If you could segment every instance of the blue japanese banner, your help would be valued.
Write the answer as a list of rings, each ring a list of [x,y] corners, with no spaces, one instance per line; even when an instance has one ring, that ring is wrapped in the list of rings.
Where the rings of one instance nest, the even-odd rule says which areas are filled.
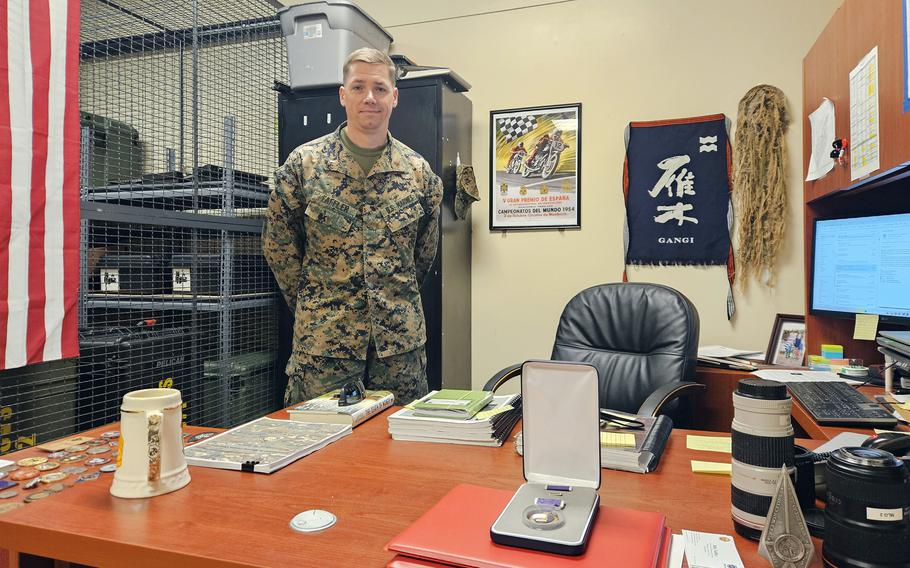
[[[626,158],[624,166],[624,190],[626,205],[625,264],[654,265],[727,265],[731,292],[728,301],[728,316],[732,317],[732,285],[734,274],[730,233],[732,222],[730,170],[732,158],[725,115],[717,115],[660,121],[630,123],[626,136]]]

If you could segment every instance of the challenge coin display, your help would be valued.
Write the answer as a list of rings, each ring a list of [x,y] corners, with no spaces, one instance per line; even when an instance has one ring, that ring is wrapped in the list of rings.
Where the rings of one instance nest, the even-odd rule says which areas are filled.
[[[0,504],[0,514],[22,507],[24,503],[18,502],[5,502]]]
[[[54,483],[62,480],[68,477],[70,475],[62,471],[60,472],[56,472],[43,475],[40,478],[41,482],[47,484]]]
[[[203,440],[213,437],[217,433],[213,432],[203,432],[192,436],[187,439],[186,443],[191,444]]]
[[[49,461],[48,462],[42,463],[35,466],[35,469],[42,472],[56,469],[60,467],[60,463]]]
[[[24,500],[25,503],[28,503],[42,499],[43,499],[52,495],[52,493],[48,491],[38,491],[40,492],[33,493],[26,497]]]
[[[23,467],[33,467],[37,465],[42,464],[48,461],[48,458],[44,457],[39,457],[31,457],[25,458],[18,460],[17,465]]]
[[[20,469],[8,475],[10,480],[19,481],[23,481],[38,477],[39,472],[33,469]]]
[[[60,463],[70,463],[82,460],[88,457],[84,454],[73,454],[60,459]]]
[[[94,472],[82,476],[76,479],[75,483],[80,483],[97,479],[102,474],[99,472]]]

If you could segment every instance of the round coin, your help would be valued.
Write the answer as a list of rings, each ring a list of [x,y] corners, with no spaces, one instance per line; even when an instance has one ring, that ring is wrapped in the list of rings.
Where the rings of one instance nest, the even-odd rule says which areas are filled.
[[[40,473],[33,469],[20,469],[10,474],[9,477],[10,480],[21,481],[29,480],[38,476]]]
[[[36,456],[32,457],[25,458],[18,460],[17,465],[24,467],[30,467],[47,462],[49,460],[45,457]]]
[[[110,462],[110,458],[102,457],[95,457],[90,459],[85,462],[87,466],[96,466],[103,465]]]
[[[7,472],[0,471],[0,480],[4,479],[8,474]]]
[[[41,482],[47,484],[54,483],[63,480],[70,475],[62,471],[60,472],[56,472],[43,475],[40,478]]]
[[[49,471],[60,467],[60,463],[54,462],[49,461],[44,463],[36,465],[35,469],[39,471]]]
[[[23,484],[23,488],[28,490],[33,489],[39,485],[40,479],[39,477],[32,478],[34,479],[29,480]]]
[[[102,433],[101,437],[105,439],[115,439],[120,437],[120,432],[115,430],[114,431],[110,431]]]
[[[8,499],[14,497],[18,495],[18,491],[11,489],[3,491],[0,491],[0,499]]]
[[[45,498],[53,494],[47,491],[38,491],[40,492],[33,493],[26,497],[24,500],[25,503],[28,503]]]
[[[65,449],[65,451],[72,453],[80,452],[84,451],[88,449],[88,445],[84,444],[80,444],[72,446],[71,446]]]
[[[107,444],[107,440],[103,439],[97,439],[86,442],[87,445],[92,446],[106,445]]]
[[[45,490],[53,493],[57,493],[64,490],[65,488],[64,484],[60,483],[54,483],[56,484],[49,485]]]
[[[80,483],[97,479],[101,475],[100,472],[95,472],[88,474],[84,475],[76,479],[76,483]]]
[[[82,460],[86,458],[86,454],[72,454],[74,455],[69,455],[59,460],[60,463],[70,463]]]
[[[15,464],[11,464],[2,468],[0,468],[0,472],[6,473],[10,473],[15,471],[20,468]]]
[[[117,468],[116,464],[107,464],[99,468],[100,471],[104,473],[111,473],[115,472]]]
[[[64,451],[58,451],[56,452],[48,453],[47,458],[51,460],[55,460],[64,457],[68,455],[68,452]]]
[[[119,441],[115,440],[108,443],[110,444],[107,444],[111,447],[118,447],[119,445]]]
[[[69,466],[61,470],[62,473],[66,473],[70,475],[75,475],[83,473],[89,468],[81,466]]]
[[[187,441],[187,443],[194,443],[199,441],[204,440],[213,436],[217,433],[214,432],[204,432],[191,436]]]
[[[100,446],[92,447],[86,450],[86,454],[92,454],[92,455],[104,453],[110,451],[110,447],[106,445],[104,446]]]
[[[4,503],[0,503],[0,514],[22,507],[24,503],[18,502],[8,502]]]

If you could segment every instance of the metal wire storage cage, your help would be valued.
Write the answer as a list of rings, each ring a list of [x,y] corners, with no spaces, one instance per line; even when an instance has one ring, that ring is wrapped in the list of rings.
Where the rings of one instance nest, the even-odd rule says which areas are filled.
[[[173,386],[182,390],[187,423],[226,428],[279,408],[283,392],[276,363],[278,292],[261,252],[260,233],[278,154],[275,83],[287,76],[285,49],[274,4],[264,0],[177,0],[150,2],[135,0],[81,0],[80,45],[81,198],[82,202],[79,312],[81,357],[0,372],[0,454],[120,419],[119,405],[124,393],[140,388]]]

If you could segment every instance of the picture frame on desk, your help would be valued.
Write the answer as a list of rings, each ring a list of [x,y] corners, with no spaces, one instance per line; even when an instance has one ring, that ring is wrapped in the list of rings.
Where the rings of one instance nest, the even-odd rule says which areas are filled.
[[[806,358],[806,344],[805,340],[806,330],[805,315],[783,314],[778,313],[775,319],[764,362],[769,365],[792,366],[803,366]]]

